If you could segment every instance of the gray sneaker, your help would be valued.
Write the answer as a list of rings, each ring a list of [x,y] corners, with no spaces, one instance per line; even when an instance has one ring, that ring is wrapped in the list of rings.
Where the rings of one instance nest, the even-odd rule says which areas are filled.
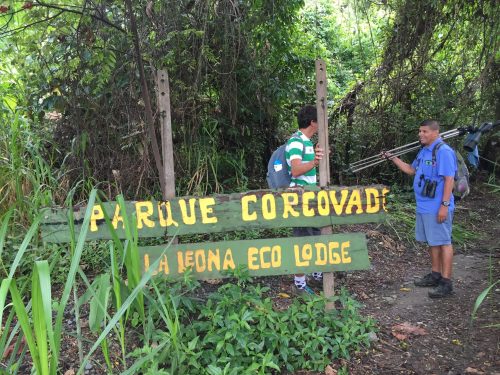
[[[432,298],[444,298],[453,295],[453,288],[451,283],[448,283],[440,282],[438,286],[434,289],[428,293],[429,297]]]
[[[435,279],[432,275],[432,273],[429,273],[421,278],[414,281],[414,285],[420,287],[437,287],[439,284],[440,279]]]

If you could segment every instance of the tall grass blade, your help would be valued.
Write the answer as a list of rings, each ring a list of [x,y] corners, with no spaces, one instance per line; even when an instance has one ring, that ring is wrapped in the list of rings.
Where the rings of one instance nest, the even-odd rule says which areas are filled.
[[[0,227],[0,265],[2,268],[3,273],[4,271],[4,275],[7,275],[7,270],[6,270],[2,260],[2,256],[5,243],[5,241],[7,234],[8,225],[14,209],[10,208],[3,217],[2,219],[2,223]],[[0,316],[0,322],[1,320],[1,314]]]
[[[500,280],[498,280],[480,293],[475,302],[473,310],[471,316],[472,321],[476,318],[476,314],[479,308],[493,287],[500,282]]]
[[[84,219],[78,239],[77,243],[75,247],[65,285],[59,304],[57,311],[56,320],[54,330],[54,339],[56,346],[55,354],[58,356],[60,351],[60,346],[62,331],[62,322],[64,315],[64,311],[70,296],[71,291],[74,285],[76,275],[79,265],[89,227],[90,219],[96,198],[97,190],[93,189],[90,194],[87,208],[85,214]]]
[[[30,242],[34,235],[37,231],[41,220],[42,214],[38,214],[35,218],[31,226],[23,240],[14,260],[11,266],[10,271],[8,277],[13,278],[16,270]]]
[[[142,293],[142,290],[148,282],[152,277],[155,270],[157,269],[162,257],[166,252],[168,247],[167,246],[163,252],[160,255],[158,259],[154,262],[147,272],[143,275],[138,284],[131,292],[120,308],[111,319],[108,323],[87,354],[76,375],[82,374],[84,367],[91,356],[99,346],[109,333],[116,325],[119,321],[122,316],[128,311],[129,307],[133,304],[136,299],[138,295]]]
[[[39,355],[38,347],[37,347],[29,321],[29,318],[21,297],[17,288],[15,280],[10,280],[9,288],[12,299],[12,301],[16,314],[18,320],[25,337],[32,358],[33,364],[38,374],[46,375],[46,373],[42,371]]]

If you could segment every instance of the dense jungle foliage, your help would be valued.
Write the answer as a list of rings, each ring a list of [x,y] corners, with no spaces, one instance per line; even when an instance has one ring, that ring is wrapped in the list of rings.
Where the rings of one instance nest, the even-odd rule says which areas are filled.
[[[179,1],[171,2],[133,1],[133,7],[141,56],[153,106],[155,125],[158,130],[154,76],[158,69],[167,69],[170,78],[176,185],[178,195],[236,191],[264,186],[265,165],[273,149],[282,142],[295,126],[295,113],[302,104],[315,102],[314,59],[323,58],[327,65],[329,97],[328,103],[333,183],[350,181],[343,171],[348,164],[381,149],[414,141],[416,124],[424,118],[439,118],[447,129],[498,118],[498,9],[494,1],[335,1]],[[3,206],[14,200],[16,193],[52,189],[50,198],[60,202],[73,186],[84,196],[95,183],[112,196],[122,191],[127,198],[159,196],[158,174],[151,151],[138,65],[126,5],[121,2],[74,1],[63,4],[41,1],[28,2],[4,1],[0,15],[0,49],[2,58],[0,82],[2,113],[2,170]],[[380,175],[380,167],[361,175],[374,182]],[[41,169],[36,178],[18,171]]]
[[[111,0],[0,0],[0,274],[0,320],[6,329],[0,330],[0,374],[27,371],[26,352],[30,352],[33,369],[42,374],[62,372],[64,360],[78,357],[80,374],[98,350],[102,372],[233,374],[308,369],[324,370],[328,358],[348,358],[350,353],[367,345],[375,323],[359,315],[357,303],[342,291],[336,298],[340,309],[317,324],[309,324],[325,312],[322,297],[303,304],[294,302],[287,311],[274,311],[266,289],[251,283],[244,271],[237,270],[237,283],[223,285],[200,304],[196,283],[187,276],[182,285],[140,278],[135,262],[139,240],[131,235],[126,241],[84,244],[84,236],[75,237],[67,248],[40,243],[37,233],[40,220],[39,208],[60,204],[92,204],[99,199],[138,199],[161,198],[161,189],[152,146],[160,134],[155,82],[159,69],[168,71],[171,99],[176,191],[178,196],[234,192],[265,187],[265,170],[271,153],[296,127],[295,113],[302,105],[315,103],[315,60],[320,57],[327,65],[332,184],[403,182],[401,174],[383,164],[353,176],[345,171],[349,163],[387,149],[416,140],[417,124],[425,118],[438,118],[446,130],[500,118],[498,18],[500,10],[495,0],[380,0],[236,0],[119,1]],[[64,350],[65,326],[77,331],[76,347],[69,355]],[[81,340],[80,313],[88,312],[87,330],[92,344]],[[88,280],[82,264],[91,270]]]

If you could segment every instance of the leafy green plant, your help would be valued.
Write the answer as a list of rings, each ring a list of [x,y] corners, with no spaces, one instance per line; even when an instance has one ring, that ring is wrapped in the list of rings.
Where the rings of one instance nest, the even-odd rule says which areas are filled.
[[[281,311],[276,309],[271,299],[266,296],[268,288],[246,282],[241,283],[228,283],[222,286],[202,304],[191,304],[195,311],[196,320],[192,320],[193,312],[187,312],[181,303],[182,299],[168,294],[169,288],[162,293],[155,287],[156,299],[162,307],[157,310],[158,317],[152,316],[156,327],[165,326],[165,330],[155,330],[152,339],[164,348],[154,356],[151,348],[147,346],[131,354],[140,361],[145,355],[170,373],[211,374],[266,373],[283,370],[292,371],[303,369],[322,370],[334,358],[349,358],[351,351],[369,345],[368,334],[374,330],[374,321],[360,317],[359,304],[348,296],[345,289],[335,298],[341,309],[325,312],[325,300],[322,296],[304,300],[296,298],[289,308]]]

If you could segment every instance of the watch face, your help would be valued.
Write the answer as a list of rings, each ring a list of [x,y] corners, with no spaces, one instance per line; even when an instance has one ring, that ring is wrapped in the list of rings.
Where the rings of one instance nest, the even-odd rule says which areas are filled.
[[[449,206],[450,202],[446,201],[443,201],[442,204],[444,206]]]

